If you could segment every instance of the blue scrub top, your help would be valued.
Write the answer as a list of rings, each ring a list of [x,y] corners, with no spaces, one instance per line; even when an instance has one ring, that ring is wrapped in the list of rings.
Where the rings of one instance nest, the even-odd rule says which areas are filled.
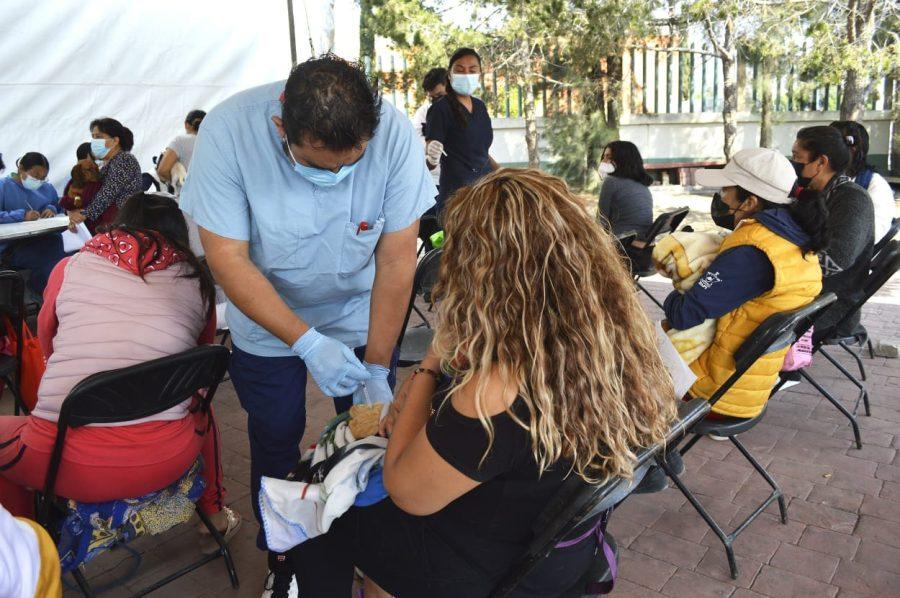
[[[434,204],[435,188],[422,156],[421,144],[408,119],[386,101],[382,106],[380,124],[354,171],[334,187],[318,187],[294,171],[271,117],[282,115],[279,99],[286,82],[281,81],[243,91],[214,108],[205,118],[197,138],[189,174],[180,199],[181,208],[202,227],[218,235],[249,242],[250,259],[274,287],[284,301],[300,318],[321,332],[355,348],[367,342],[371,290],[375,273],[374,251],[381,234],[406,229]],[[290,348],[229,303],[225,315],[235,345],[245,352],[261,356],[291,356]],[[360,230],[365,221],[369,230]]]
[[[480,99],[472,97],[472,112],[464,111],[467,119],[465,127],[460,124],[454,115],[451,102],[458,101],[448,96],[444,96],[432,104],[427,113],[424,134],[427,141],[436,140],[443,144],[445,155],[441,155],[438,212],[442,211],[444,203],[458,189],[472,184],[490,172],[489,151],[493,141],[492,122],[485,105]]]
[[[0,224],[22,222],[27,211],[31,209],[41,212],[48,208],[55,212],[60,213],[58,206],[58,196],[54,187],[50,184],[45,182],[38,189],[33,191],[26,188],[22,184],[8,176],[0,180]],[[0,254],[8,247],[9,243],[0,243]]]

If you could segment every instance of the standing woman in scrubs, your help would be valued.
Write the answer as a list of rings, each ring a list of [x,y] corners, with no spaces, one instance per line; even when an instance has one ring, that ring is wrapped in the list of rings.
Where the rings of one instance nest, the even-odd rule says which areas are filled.
[[[484,102],[472,95],[479,90],[482,71],[480,55],[472,48],[460,48],[451,56],[449,64],[449,86],[444,97],[434,102],[427,114],[425,127],[426,147],[426,161],[431,171],[440,163],[441,171],[437,209],[439,216],[446,202],[458,188],[470,185],[489,172],[500,167],[488,153],[493,140],[492,122]]]
[[[28,152],[17,161],[17,171],[0,181],[0,224],[28,221],[53,217],[58,214],[58,195],[54,187],[46,181],[49,170],[49,162],[43,154],[36,152]],[[56,263],[64,257],[61,233],[51,233],[0,244],[0,253],[3,263],[15,269],[29,271],[28,285],[35,294],[42,295],[50,274]]]

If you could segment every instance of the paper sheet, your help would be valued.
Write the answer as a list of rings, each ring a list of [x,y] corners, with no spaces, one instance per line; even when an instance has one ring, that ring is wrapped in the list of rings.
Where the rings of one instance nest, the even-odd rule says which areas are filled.
[[[661,322],[657,321],[653,323],[656,331],[658,347],[665,366],[672,377],[676,393],[676,397],[681,398],[687,393],[696,380],[696,376],[680,356],[668,336],[662,328]]]
[[[79,223],[76,228],[75,233],[67,230],[62,233],[64,252],[69,253],[80,250],[84,245],[88,241],[92,238],[92,236],[84,223]]]

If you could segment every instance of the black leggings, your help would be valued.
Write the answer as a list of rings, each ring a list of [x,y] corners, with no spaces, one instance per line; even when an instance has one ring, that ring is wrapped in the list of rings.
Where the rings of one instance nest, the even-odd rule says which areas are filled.
[[[328,533],[307,541],[291,551],[291,559],[298,581],[301,598],[326,598],[351,595],[354,565],[386,591],[399,598],[426,596],[430,598],[478,597],[487,595],[505,570],[487,571],[465,559],[430,527],[427,518],[407,515],[387,499],[375,505],[363,508],[354,507],[333,523]],[[596,556],[596,539],[592,537],[574,547],[554,551],[550,560],[544,562],[529,579],[529,583],[515,596],[542,596],[558,594],[578,581]],[[517,548],[509,554],[508,565],[522,549]],[[547,592],[550,587],[556,587],[556,592]]]

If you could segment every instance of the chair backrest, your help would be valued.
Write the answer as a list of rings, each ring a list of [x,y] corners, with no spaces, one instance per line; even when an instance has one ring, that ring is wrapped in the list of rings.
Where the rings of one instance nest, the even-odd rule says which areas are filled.
[[[849,306],[840,319],[829,329],[833,331],[840,330],[862,307],[865,303],[883,287],[900,268],[900,240],[892,240],[883,247],[876,257],[872,260],[870,272],[863,286],[863,293],[857,300]],[[820,344],[829,338],[832,334],[824,332],[815,335],[820,339]]]
[[[417,296],[427,294],[436,283],[440,264],[440,259],[443,252],[443,248],[437,248],[429,251],[423,256],[417,265],[414,276],[410,299],[398,341],[397,346],[401,346],[415,301]]]
[[[620,252],[624,255],[627,247],[631,246],[632,242],[636,240],[637,236],[637,232],[633,230],[616,235],[616,238],[619,244],[619,248]]]
[[[564,482],[558,493],[545,508],[532,525],[533,537],[525,551],[501,579],[489,596],[494,597],[508,596],[540,561],[548,556],[555,546],[576,534],[576,530],[585,531],[586,525],[594,520],[604,511],[625,499],[637,485],[637,480],[614,478],[601,485],[591,485],[573,473]],[[665,444],[673,442],[710,411],[710,404],[704,399],[695,399],[688,402],[679,402],[678,418],[670,425]],[[654,456],[665,448],[663,443],[636,450],[635,471],[646,470]]]
[[[230,353],[228,349],[219,345],[205,345],[176,354],[121,369],[96,373],[79,382],[69,393],[62,405],[57,426],[57,435],[48,468],[43,499],[48,510],[53,498],[55,480],[68,428],[101,423],[107,424],[127,422],[151,416],[166,410],[188,399],[200,390],[207,389],[201,404],[201,409],[207,409],[227,369]]]
[[[879,240],[875,244],[873,248],[873,255],[877,256],[882,249],[891,241],[895,238],[900,230],[900,218],[893,218],[891,226],[888,232]]]
[[[820,295],[810,303],[797,309],[773,314],[764,320],[744,341],[734,354],[735,372],[716,391],[709,399],[710,406],[714,405],[733,385],[761,356],[789,346],[805,333],[815,321],[836,299],[834,293],[828,292]]]
[[[648,245],[652,245],[658,236],[674,232],[689,212],[689,208],[683,207],[672,211],[664,213],[656,218],[650,228],[641,240]]]

